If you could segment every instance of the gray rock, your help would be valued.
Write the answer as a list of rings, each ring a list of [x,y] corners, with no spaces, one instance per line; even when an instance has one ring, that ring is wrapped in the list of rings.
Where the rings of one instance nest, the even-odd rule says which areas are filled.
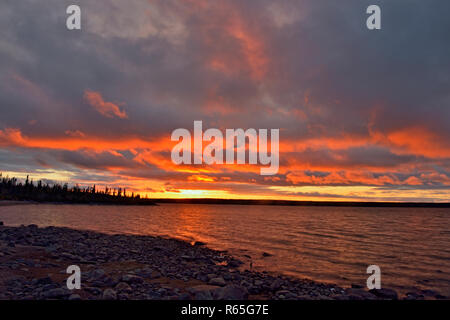
[[[248,288],[248,292],[251,294],[258,294],[260,293],[260,289],[259,287],[254,285],[250,285]]]
[[[425,295],[423,296],[434,297],[436,295],[440,294],[439,293],[435,291],[427,289],[423,290],[420,290],[420,294]]]
[[[151,279],[153,271],[151,268],[146,267],[140,270],[136,270],[136,274],[142,277],[150,277]]]
[[[66,259],[74,261],[79,261],[80,259],[80,257],[73,255],[69,253],[64,252],[60,254],[60,256]]]
[[[73,301],[77,300],[81,300],[81,296],[77,294],[71,294],[68,299],[68,300]]]
[[[261,287],[264,283],[264,282],[260,280],[255,280],[254,284],[256,285],[254,286]]]
[[[56,289],[51,289],[47,291],[42,292],[41,297],[45,299],[53,299],[64,298],[70,295],[70,291],[68,289],[60,288],[54,288]]]
[[[94,280],[98,280],[106,276],[106,274],[104,270],[102,269],[98,269],[91,271],[88,275],[90,279]]]
[[[209,281],[214,278],[217,278],[218,276],[216,274],[210,273],[206,275],[208,276],[207,277],[208,281]]]
[[[415,292],[410,292],[406,293],[405,301],[406,300],[423,300],[424,298],[424,296]]]
[[[49,245],[51,246],[46,246],[45,248],[45,252],[48,253],[53,253],[57,251],[58,249],[59,248],[53,245]]]
[[[354,288],[349,288],[345,290],[345,292],[349,297],[352,300],[373,300],[377,298],[375,295],[362,289]]]
[[[132,292],[132,288],[126,283],[124,282],[120,282],[120,283],[116,285],[115,290],[119,292],[123,292],[130,293]]]
[[[216,299],[221,300],[244,300],[248,298],[248,293],[245,287],[240,286],[236,285],[227,285],[227,286],[217,289],[214,293]]]
[[[397,294],[394,290],[390,289],[386,289],[382,288],[383,289],[375,289],[369,290],[369,292],[380,298],[385,299],[396,300],[398,299],[398,295]]]
[[[228,273],[225,273],[221,276],[225,279],[223,280],[229,281],[233,279],[233,278],[231,274],[227,272]]]
[[[195,260],[195,257],[186,255],[182,255],[181,258],[188,261],[192,261]]]
[[[114,287],[116,284],[117,286],[117,281],[116,281],[112,278],[108,276],[105,276],[100,279],[96,280],[92,282],[92,285],[96,287]]]
[[[143,278],[140,277],[135,275],[129,274],[122,276],[122,281],[130,284],[131,283],[141,283],[143,282]]]
[[[35,279],[32,280],[32,283],[35,283],[37,285],[42,285],[53,284],[53,283],[52,279],[48,276],[46,277]]]
[[[183,293],[178,296],[178,300],[190,300],[191,298],[189,294],[187,293]]]
[[[222,288],[221,287],[209,285],[198,285],[188,289],[189,292],[193,295],[195,300],[213,300],[213,298],[218,289]]]
[[[42,287],[42,291],[48,291],[52,289],[55,289],[59,287],[56,283],[49,283],[51,284],[47,284]]]
[[[234,260],[229,261],[227,265],[229,267],[236,268],[243,264],[241,261],[233,259]]]
[[[115,300],[117,299],[117,295],[115,291],[113,289],[109,288],[103,291],[102,299],[105,300]]]
[[[196,275],[196,279],[197,279],[204,282],[208,282],[210,279],[207,277],[208,276],[202,273],[200,273]]]
[[[280,279],[276,279],[275,282],[274,280],[270,286],[270,290],[272,291],[276,291],[280,289],[283,283],[284,282]]]
[[[210,285],[219,286],[224,286],[226,285],[226,281],[221,277],[215,277],[217,278],[213,278],[208,282]]]
[[[239,281],[243,280],[242,279],[242,276],[240,274],[236,273],[234,274],[232,275],[234,276],[232,276],[234,280]]]
[[[91,293],[95,295],[99,295],[102,294],[102,290],[96,287],[85,287],[84,290]]]
[[[243,279],[240,283],[240,285],[244,287],[249,288],[251,285],[248,281],[244,280]]]
[[[128,294],[124,293],[119,293],[118,295],[118,299],[121,300],[129,300],[129,298]]]

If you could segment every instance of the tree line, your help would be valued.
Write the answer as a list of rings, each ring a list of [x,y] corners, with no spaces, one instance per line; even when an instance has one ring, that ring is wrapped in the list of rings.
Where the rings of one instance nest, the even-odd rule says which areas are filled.
[[[113,188],[97,189],[95,185],[91,187],[81,187],[77,185],[70,187],[67,183],[63,184],[53,183],[55,184],[44,183],[40,180],[35,183],[27,177],[24,183],[14,177],[4,177],[0,172],[0,200],[26,201],[45,202],[70,203],[89,204],[103,204],[126,205],[153,205],[155,204],[151,199],[141,198],[140,194],[128,193],[125,188]]]

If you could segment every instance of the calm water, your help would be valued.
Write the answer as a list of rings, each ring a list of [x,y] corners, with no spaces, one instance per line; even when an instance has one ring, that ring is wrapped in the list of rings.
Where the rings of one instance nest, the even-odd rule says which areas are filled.
[[[450,209],[444,209],[295,207],[271,206],[192,205],[167,204],[154,207],[130,207],[63,205],[28,205],[0,207],[0,218],[6,225],[35,224],[42,226],[64,226],[81,229],[87,229],[110,233],[119,233],[168,236],[193,241],[204,241],[212,248],[229,251],[249,263],[248,255],[252,257],[254,269],[274,271],[306,278],[349,286],[353,283],[365,285],[367,266],[373,264],[379,265],[382,273],[382,286],[396,289],[403,293],[413,288],[436,290],[445,295],[450,296]],[[262,257],[263,252],[270,253],[271,257]]]

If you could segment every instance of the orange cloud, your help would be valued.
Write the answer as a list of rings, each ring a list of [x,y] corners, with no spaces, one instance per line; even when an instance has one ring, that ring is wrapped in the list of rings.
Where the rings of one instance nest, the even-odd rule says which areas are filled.
[[[387,141],[392,145],[400,150],[404,150],[410,153],[435,158],[446,158],[450,157],[450,141],[444,137],[442,137],[426,128],[417,126],[397,130],[389,133],[386,136]]]
[[[414,182],[414,185],[417,185],[417,181],[406,181],[402,183],[394,175],[387,174],[376,177],[373,173],[364,171],[335,171],[323,176],[309,175],[302,171],[287,174],[287,181],[297,185],[301,184],[316,185],[370,185],[374,186],[391,185],[409,184],[409,182]]]
[[[127,189],[132,187],[136,182],[136,190],[142,189],[138,182],[145,177],[153,177],[151,171],[146,172],[147,168],[158,167],[163,173],[154,176],[155,181],[177,181],[179,188],[187,190],[193,188],[193,183],[197,183],[199,189],[208,189],[204,184],[216,185],[223,180],[221,176],[228,177],[230,191],[237,185],[245,183],[257,186],[279,185],[350,186],[360,185],[371,186],[424,186],[430,184],[450,185],[450,179],[447,175],[436,172],[434,168],[423,164],[402,162],[379,166],[361,163],[357,166],[346,158],[340,159],[335,155],[349,148],[361,146],[372,146],[378,143],[386,146],[390,144],[393,149],[400,147],[401,136],[385,134],[384,139],[349,135],[341,139],[335,138],[321,138],[285,141],[280,150],[281,165],[278,176],[263,180],[259,175],[260,165],[185,165],[177,166],[171,161],[170,152],[175,142],[171,141],[169,136],[154,137],[148,140],[132,136],[112,137],[108,138],[90,136],[79,131],[67,131],[58,137],[26,136],[18,128],[7,128],[0,131],[0,146],[65,150],[72,151],[82,150],[84,154],[94,158],[102,152],[123,159],[123,155],[117,150],[129,150],[133,157],[126,161],[114,161],[103,167],[106,175],[118,175],[128,183]],[[296,152],[308,149],[322,149],[330,151],[331,158],[321,161],[308,158],[308,153],[299,158]],[[406,145],[410,148],[417,148],[422,145],[416,141],[416,145]],[[435,136],[423,134],[425,140]],[[158,185],[153,181],[144,187]],[[415,172],[424,172],[420,175],[411,174]],[[224,186],[217,186],[218,190]],[[385,138],[390,136],[392,140]]]
[[[115,116],[122,119],[129,118],[125,111],[121,111],[118,105],[111,102],[104,101],[103,97],[100,93],[88,90],[86,90],[84,94],[84,99],[101,114],[107,117],[112,118]]]
[[[66,131],[65,135],[52,137],[30,137],[23,134],[20,129],[14,128],[7,128],[0,131],[0,146],[33,148],[50,149],[59,149],[72,151],[82,149],[90,149],[98,151],[107,150],[117,150],[149,149],[161,151],[164,150],[170,150],[170,145],[167,145],[171,138],[166,136],[158,137],[154,137],[147,139],[131,136],[115,137],[109,138],[89,136],[79,131]]]
[[[20,130],[15,128],[7,128],[3,130],[0,130],[0,145],[3,146],[21,146],[25,144],[25,140]]]

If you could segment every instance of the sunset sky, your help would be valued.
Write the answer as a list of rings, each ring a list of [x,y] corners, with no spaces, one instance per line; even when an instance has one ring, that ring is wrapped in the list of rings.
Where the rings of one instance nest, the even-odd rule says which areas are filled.
[[[5,175],[79,184],[126,188],[151,197],[271,198],[275,199],[383,201],[449,201],[450,195],[450,2],[414,0],[345,0],[285,0],[140,0],[64,1],[1,0],[0,6],[0,171]],[[193,120],[202,120],[204,128],[280,129],[280,169],[275,176],[260,176],[260,165],[174,165],[171,160],[171,132],[179,127],[193,131]],[[66,30],[66,7],[78,3],[82,10],[82,31]],[[382,12],[382,30],[371,31],[366,28],[366,9],[371,3],[380,5]]]

